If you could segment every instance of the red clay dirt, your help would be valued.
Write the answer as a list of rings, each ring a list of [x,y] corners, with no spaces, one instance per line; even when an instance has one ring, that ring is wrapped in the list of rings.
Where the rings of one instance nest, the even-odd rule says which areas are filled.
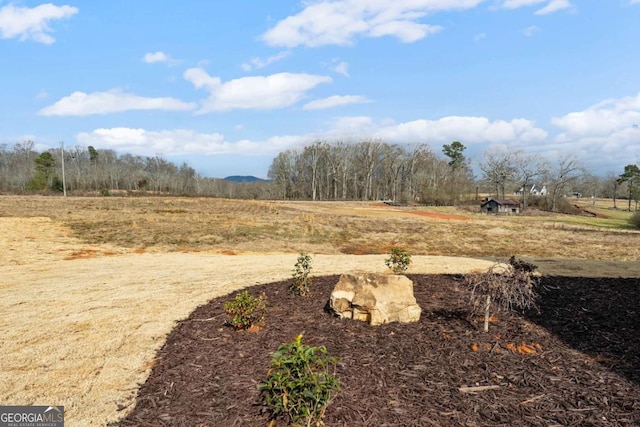
[[[380,207],[393,208],[399,212],[412,214],[424,217],[436,219],[449,220],[459,220],[464,221],[472,219],[466,216],[439,213],[422,211],[412,210],[403,210],[383,202],[371,203],[370,206],[375,207]]]
[[[465,216],[437,213],[421,211],[406,211],[409,213],[425,217],[437,219],[450,220],[458,220],[463,221],[470,220],[470,218]]]

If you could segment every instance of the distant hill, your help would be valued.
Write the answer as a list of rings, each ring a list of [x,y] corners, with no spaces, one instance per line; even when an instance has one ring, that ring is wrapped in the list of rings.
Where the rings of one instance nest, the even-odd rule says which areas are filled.
[[[243,183],[264,182],[268,182],[268,180],[263,179],[255,177],[256,176],[229,176],[224,178],[224,180],[234,182]]]

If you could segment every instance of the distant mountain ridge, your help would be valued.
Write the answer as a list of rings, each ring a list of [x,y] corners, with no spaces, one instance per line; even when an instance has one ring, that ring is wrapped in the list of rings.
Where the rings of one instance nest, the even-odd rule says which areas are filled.
[[[235,175],[237,176],[229,176],[224,178],[225,181],[228,181],[242,183],[264,182],[268,182],[268,180],[263,179],[255,177],[256,176],[239,176]]]

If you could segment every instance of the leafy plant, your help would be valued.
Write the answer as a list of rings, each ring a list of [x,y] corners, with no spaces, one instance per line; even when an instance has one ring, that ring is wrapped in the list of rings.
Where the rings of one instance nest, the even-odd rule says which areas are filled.
[[[266,379],[258,387],[261,392],[261,401],[271,410],[272,419],[282,416],[288,417],[291,425],[302,426],[320,426],[327,406],[339,390],[339,382],[329,370],[334,370],[338,360],[329,356],[325,347],[311,347],[302,343],[303,334],[299,334],[291,343],[281,345],[276,352],[272,354],[272,360]]]
[[[396,274],[400,274],[406,271],[411,263],[411,255],[404,250],[394,246],[391,250],[390,256],[385,260],[385,264]]]
[[[311,265],[312,258],[307,253],[301,253],[297,259],[292,275],[293,276],[293,280],[289,288],[291,292],[296,295],[303,296],[309,295],[313,280],[311,273],[312,268]]]
[[[472,307],[472,314],[484,313],[484,331],[488,332],[490,315],[492,304],[499,310],[511,311],[515,308],[525,309],[535,306],[535,288],[539,282],[539,277],[536,273],[537,266],[531,263],[517,259],[512,255],[508,265],[500,264],[495,264],[485,272],[476,272],[465,275],[464,282],[472,288],[471,297]]]
[[[237,295],[233,300],[224,303],[224,309],[229,318],[228,323],[237,329],[248,329],[254,326],[263,326],[266,312],[266,296],[263,292],[258,298],[253,296],[246,290]]]

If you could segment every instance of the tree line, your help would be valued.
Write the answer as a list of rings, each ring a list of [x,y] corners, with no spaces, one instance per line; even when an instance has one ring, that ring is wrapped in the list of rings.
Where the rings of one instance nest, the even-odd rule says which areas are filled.
[[[258,184],[250,184],[244,185],[219,179],[203,177],[185,162],[177,165],[158,155],[152,157],[128,154],[118,154],[113,150],[97,149],[92,146],[87,147],[53,148],[41,153],[35,150],[34,141],[23,141],[11,147],[0,145],[0,191],[5,193],[22,194],[40,193],[44,194],[65,192],[75,195],[100,194],[104,196],[114,194],[155,194],[241,198],[268,198],[268,192]]]
[[[317,141],[301,149],[290,149],[277,155],[269,169],[268,176],[276,190],[279,199],[327,200],[388,200],[398,202],[419,201],[429,204],[452,204],[459,203],[473,193],[473,177],[468,163],[462,154],[464,147],[459,141],[448,145],[449,161],[434,153],[429,145],[419,144],[410,146],[395,144],[388,144],[378,140],[366,140],[353,144],[340,141],[332,143]]]
[[[511,148],[492,148],[485,151],[481,159],[470,159],[466,154],[466,147],[458,141],[443,145],[440,152],[435,152],[429,144],[390,144],[380,140],[364,140],[355,142],[339,141],[316,141],[306,146],[281,152],[273,160],[268,173],[269,182],[238,183],[200,176],[187,162],[177,165],[158,155],[152,157],[117,153],[113,150],[98,149],[91,147],[53,148],[41,153],[35,150],[33,141],[23,141],[11,147],[0,145],[0,191],[7,193],[43,193],[68,192],[73,195],[94,194],[156,194],[242,198],[298,200],[385,200],[400,204],[414,202],[431,205],[453,205],[476,203],[480,197],[487,194],[495,198],[520,198],[524,209],[533,202],[544,209],[557,211],[565,197],[606,197],[627,200],[627,209],[637,208],[640,197],[640,170],[636,164],[627,165],[622,173],[609,172],[605,178],[592,174],[573,157],[565,157],[552,160]],[[546,191],[534,199],[530,190],[535,186]],[[477,163],[478,176],[474,175],[472,163]]]
[[[273,161],[268,174],[278,198],[313,200],[388,200],[398,203],[416,202],[431,205],[449,205],[477,203],[479,198],[488,195],[498,199],[515,198],[521,200],[524,210],[531,203],[545,210],[558,211],[567,208],[566,197],[612,198],[626,198],[631,211],[631,200],[635,201],[636,211],[640,195],[640,170],[637,165],[627,165],[622,175],[611,172],[604,177],[594,175],[574,157],[567,156],[551,160],[539,155],[530,154],[518,149],[503,147],[486,149],[481,159],[474,159],[480,173],[476,177],[473,172],[472,160],[465,155],[466,147],[458,141],[443,145],[440,154],[426,144],[407,145],[390,144],[377,140],[368,140],[355,143],[317,141],[300,149],[293,149],[281,152]]]

